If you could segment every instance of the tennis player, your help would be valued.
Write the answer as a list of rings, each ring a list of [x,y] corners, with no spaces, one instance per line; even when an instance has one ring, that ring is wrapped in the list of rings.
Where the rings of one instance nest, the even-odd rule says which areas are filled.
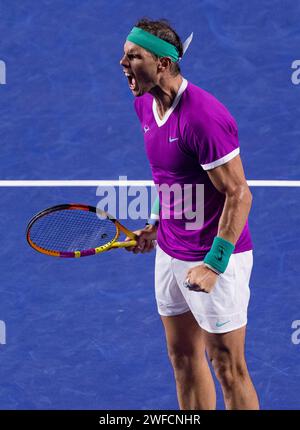
[[[214,96],[188,81],[182,76],[179,64],[188,42],[182,43],[179,37],[166,20],[154,21],[144,18],[137,23],[128,36],[124,46],[124,54],[120,62],[135,100],[134,105],[143,130],[146,150],[156,185],[193,184],[202,184],[204,188],[204,219],[202,224],[195,229],[187,229],[184,211],[180,220],[175,214],[175,201],[169,202],[170,216],[164,218],[164,197],[162,192],[148,226],[136,232],[139,236],[138,245],[128,249],[134,253],[150,251],[153,247],[153,241],[157,239],[155,271],[155,292],[158,309],[165,329],[169,358],[173,366],[180,409],[216,409],[215,388],[207,357],[221,385],[226,409],[259,409],[258,398],[247,369],[244,352],[249,296],[249,281],[253,263],[252,244],[247,221],[252,201],[252,196],[246,181],[241,160],[236,122],[229,112]]]

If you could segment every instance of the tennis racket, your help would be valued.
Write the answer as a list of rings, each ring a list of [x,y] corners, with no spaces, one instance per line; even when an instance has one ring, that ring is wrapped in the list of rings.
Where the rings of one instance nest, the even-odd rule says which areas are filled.
[[[50,256],[66,258],[75,258],[93,255],[115,248],[122,248],[137,245],[137,236],[121,224],[117,219],[105,212],[95,207],[79,204],[63,204],[48,208],[36,214],[29,222],[26,232],[26,237],[29,245],[37,251]],[[121,231],[132,240],[126,241],[118,241]]]

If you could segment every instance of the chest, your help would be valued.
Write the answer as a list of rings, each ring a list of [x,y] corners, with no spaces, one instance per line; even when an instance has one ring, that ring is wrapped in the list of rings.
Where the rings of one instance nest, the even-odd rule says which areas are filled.
[[[179,126],[179,122],[176,115],[173,115],[165,124],[158,126],[154,118],[149,117],[142,125],[144,136],[145,148],[151,167],[155,169],[159,169],[173,173],[182,173],[190,168],[195,162],[192,152],[187,150],[187,146]]]

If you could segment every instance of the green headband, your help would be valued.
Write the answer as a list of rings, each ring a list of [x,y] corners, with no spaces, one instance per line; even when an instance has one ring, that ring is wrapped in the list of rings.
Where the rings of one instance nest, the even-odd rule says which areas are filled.
[[[127,38],[127,40],[138,45],[160,57],[170,57],[173,63],[179,61],[179,53],[176,47],[173,45],[150,33],[142,29],[134,26]]]

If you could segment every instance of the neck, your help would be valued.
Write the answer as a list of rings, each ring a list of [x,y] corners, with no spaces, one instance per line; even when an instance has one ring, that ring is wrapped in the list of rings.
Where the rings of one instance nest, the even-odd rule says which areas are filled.
[[[170,78],[161,78],[157,85],[152,88],[150,92],[156,101],[159,116],[162,118],[167,110],[171,107],[182,83],[183,78],[180,74],[175,77]]]

